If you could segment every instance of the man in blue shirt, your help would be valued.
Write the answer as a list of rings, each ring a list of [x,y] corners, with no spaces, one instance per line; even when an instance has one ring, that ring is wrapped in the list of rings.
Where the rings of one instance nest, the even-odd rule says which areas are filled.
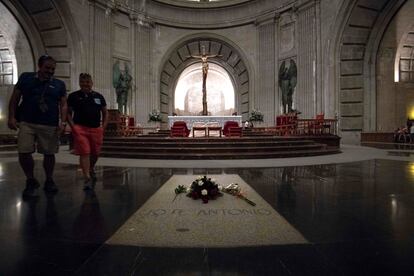
[[[14,88],[9,104],[8,128],[15,130],[19,129],[18,136],[18,144],[19,162],[26,176],[26,187],[23,193],[23,198],[27,198],[37,196],[37,189],[40,185],[34,176],[34,162],[32,154],[35,150],[44,155],[43,165],[46,176],[44,191],[51,193],[56,193],[58,189],[53,179],[53,174],[55,162],[55,155],[58,151],[59,143],[59,136],[66,126],[67,110],[66,89],[63,81],[53,78],[56,66],[56,61],[51,57],[46,55],[40,57],[38,61],[38,71],[34,73],[22,73],[17,83]]]

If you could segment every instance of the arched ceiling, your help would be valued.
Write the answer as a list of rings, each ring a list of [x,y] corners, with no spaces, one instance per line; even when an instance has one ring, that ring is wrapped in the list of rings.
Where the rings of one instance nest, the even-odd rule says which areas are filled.
[[[393,9],[401,1],[395,0],[391,1],[387,0],[357,0],[351,2],[352,7],[344,25],[339,47],[339,89],[338,93],[340,112],[341,131],[359,131],[371,129],[375,127],[375,88],[370,83],[374,75],[369,65],[375,62],[371,59],[375,54],[384,31],[392,17]]]
[[[158,2],[169,5],[181,7],[194,8],[211,8],[224,7],[237,5],[243,3],[250,1],[255,1],[253,0],[154,0],[152,1]]]
[[[398,47],[395,60],[395,66],[394,68],[397,73],[395,77],[395,81],[408,82],[414,82],[414,21],[413,17],[414,9],[414,1],[407,1],[404,5],[400,12],[396,15],[393,21],[395,21],[395,28],[400,29],[401,27],[401,31],[395,30],[394,35],[398,41]]]
[[[146,2],[141,8],[151,19],[159,24],[175,27],[194,29],[211,29],[218,28],[218,29],[243,25],[255,23],[260,18],[290,7],[297,1],[275,0],[231,0],[213,3],[196,3],[186,6],[172,5],[175,3],[185,2],[186,1],[163,0],[153,0]],[[219,5],[220,2],[221,7],[214,7],[214,5]],[[203,6],[209,8],[196,8]]]
[[[71,18],[67,13],[68,9],[65,1],[51,0],[1,0],[14,15],[16,19],[20,24],[29,41],[34,57],[31,64],[36,64],[37,57],[46,53],[54,57],[57,62],[57,66],[55,75],[66,83],[67,89],[71,89],[71,79],[72,71],[71,64],[77,64],[74,61],[74,53],[77,52],[71,36],[71,29],[67,27]]]
[[[25,33],[16,18],[8,8],[0,1],[0,76],[0,84],[7,85],[11,85],[17,82],[18,74],[25,71],[34,69],[33,57],[29,42]]]

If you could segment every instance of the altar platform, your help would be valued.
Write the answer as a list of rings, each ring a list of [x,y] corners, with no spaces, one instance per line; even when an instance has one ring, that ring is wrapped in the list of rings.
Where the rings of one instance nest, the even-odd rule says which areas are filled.
[[[222,127],[223,127],[226,121],[237,121],[240,127],[242,124],[242,116],[168,116],[168,125],[170,129],[173,124],[175,123],[173,122],[182,121],[186,122],[188,128],[191,129],[194,123],[205,123],[203,124],[212,123],[216,123]]]
[[[102,148],[101,157],[107,157],[125,158],[136,159],[172,159],[179,160],[202,159],[255,159],[278,158],[295,157],[314,156],[340,153],[340,137],[333,135],[319,135],[317,136],[300,136],[292,137],[280,136],[222,137],[197,137],[193,138],[183,137],[152,137],[148,136],[134,137],[106,137]]]

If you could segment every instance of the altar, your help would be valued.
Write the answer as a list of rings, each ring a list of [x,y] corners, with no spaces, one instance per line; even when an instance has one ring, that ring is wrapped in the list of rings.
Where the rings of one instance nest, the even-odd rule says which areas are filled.
[[[191,129],[194,123],[217,123],[222,127],[223,127],[226,121],[233,121],[237,122],[241,127],[242,125],[242,116],[168,116],[169,128],[177,121],[182,121],[186,122],[188,128]]]

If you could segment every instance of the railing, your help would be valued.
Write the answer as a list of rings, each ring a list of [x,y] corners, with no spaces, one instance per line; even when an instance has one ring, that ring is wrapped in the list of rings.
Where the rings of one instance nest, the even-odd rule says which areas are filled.
[[[297,136],[305,135],[303,136],[316,135],[337,135],[337,119],[297,119],[293,121],[289,121],[288,123],[270,127],[255,127],[251,129],[252,132],[258,134],[270,135],[281,136],[288,136],[292,135]]]
[[[337,135],[337,119],[298,119],[297,134],[301,135],[317,135],[326,134]]]

